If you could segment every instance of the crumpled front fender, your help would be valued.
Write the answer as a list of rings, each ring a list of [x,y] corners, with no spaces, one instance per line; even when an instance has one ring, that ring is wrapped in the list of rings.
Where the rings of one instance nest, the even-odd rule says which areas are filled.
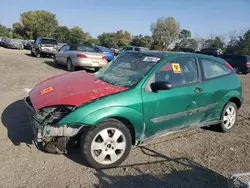
[[[89,114],[85,116],[83,111],[82,116],[78,111],[77,114],[73,114],[76,113],[74,111],[70,114],[61,120],[58,124],[76,124],[95,125],[99,122],[105,119],[110,118],[119,117],[124,118],[130,121],[133,126],[135,130],[135,134],[136,140],[140,140],[141,136],[144,132],[145,127],[144,126],[142,113],[132,108],[116,106],[117,107],[108,107],[100,109]]]

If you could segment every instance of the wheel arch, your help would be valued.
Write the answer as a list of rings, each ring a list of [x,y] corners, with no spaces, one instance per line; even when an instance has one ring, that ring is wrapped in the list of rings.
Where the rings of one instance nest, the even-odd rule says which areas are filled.
[[[84,117],[80,117],[77,115],[78,117],[74,116],[65,121],[61,122],[61,124],[73,123],[69,121],[71,121],[73,118],[76,122],[75,123],[85,124],[86,126],[84,127],[89,127],[94,126],[103,121],[109,119],[115,119],[123,123],[129,130],[131,134],[133,140],[133,144],[136,144],[144,133],[144,128],[143,117],[142,113],[134,109],[128,107],[124,107],[120,106],[121,107],[115,106],[117,107],[109,107],[100,109],[89,114]]]
[[[128,129],[131,135],[132,141],[132,145],[135,145],[136,141],[136,135],[134,126],[130,121],[129,119],[119,116],[113,116],[115,117],[110,117],[107,119],[115,119],[119,121],[125,125]]]
[[[232,102],[235,103],[238,109],[242,106],[243,100],[242,96],[240,92],[236,90],[235,90],[228,92],[223,98],[223,99],[218,102],[217,108],[215,114],[216,112],[216,117],[220,117],[223,110],[225,106],[228,102]]]
[[[240,99],[236,97],[233,97],[229,99],[229,101],[235,103],[238,109],[240,109],[240,108],[242,105],[242,103]]]

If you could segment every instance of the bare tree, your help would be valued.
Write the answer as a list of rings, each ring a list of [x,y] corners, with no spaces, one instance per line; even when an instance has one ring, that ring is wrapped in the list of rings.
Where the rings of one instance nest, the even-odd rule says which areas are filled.
[[[205,46],[206,44],[205,43],[206,39],[202,37],[197,34],[193,37],[195,39],[198,45],[197,44],[198,47],[196,48],[201,49],[207,47]]]

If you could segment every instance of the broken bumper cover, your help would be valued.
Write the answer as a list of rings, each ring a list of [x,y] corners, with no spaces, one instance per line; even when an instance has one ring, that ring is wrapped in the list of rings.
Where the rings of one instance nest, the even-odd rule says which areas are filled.
[[[44,142],[45,139],[51,137],[72,137],[78,134],[82,127],[87,126],[85,125],[80,124],[64,125],[59,125],[51,123],[51,124],[46,121],[48,119],[44,118],[44,120],[42,120],[37,117],[37,111],[34,110],[32,103],[29,97],[26,97],[24,100],[27,108],[29,112],[30,120],[30,124],[32,128],[33,132],[33,138],[35,142],[35,143],[40,142]],[[54,112],[49,112],[52,113]]]

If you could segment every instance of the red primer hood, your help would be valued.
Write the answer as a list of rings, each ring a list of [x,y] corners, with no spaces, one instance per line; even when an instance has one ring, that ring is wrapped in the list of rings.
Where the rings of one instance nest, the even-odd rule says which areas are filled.
[[[79,105],[101,97],[105,96],[126,90],[128,88],[116,86],[105,82],[95,77],[91,74],[84,71],[75,71],[77,72],[68,73],[55,76],[48,79],[42,82],[37,85],[30,91],[29,95],[34,108],[36,110],[44,107],[58,105]]]

